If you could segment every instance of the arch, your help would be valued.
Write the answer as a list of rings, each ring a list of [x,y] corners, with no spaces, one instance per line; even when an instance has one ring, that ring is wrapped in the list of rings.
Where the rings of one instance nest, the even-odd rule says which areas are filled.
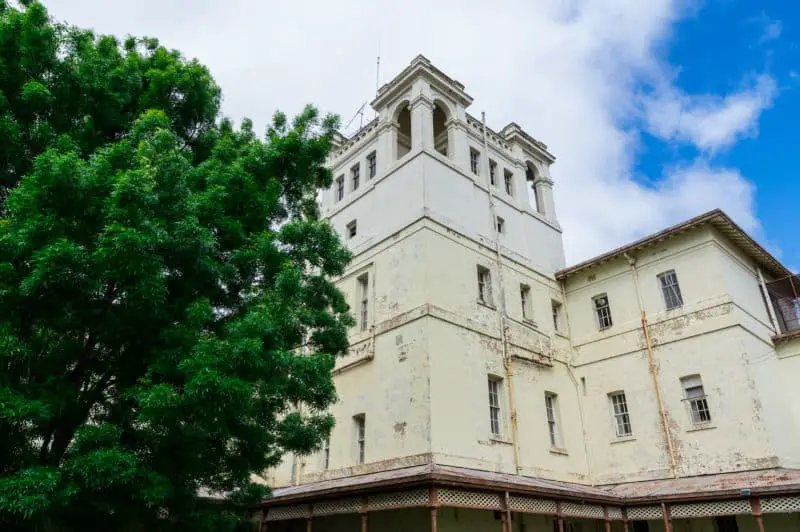
[[[447,123],[451,115],[448,106],[439,100],[435,100],[432,116],[433,124],[433,135],[434,147],[438,152],[447,157],[450,153],[450,133],[447,126]]]
[[[410,151],[412,144],[411,115],[408,101],[403,101],[397,108],[395,115],[395,120],[398,125],[397,132],[397,150],[396,148],[397,159],[400,159]]]
[[[536,183],[539,173],[532,161],[526,161],[526,185],[530,204],[534,211],[539,213],[543,213],[541,198]]]

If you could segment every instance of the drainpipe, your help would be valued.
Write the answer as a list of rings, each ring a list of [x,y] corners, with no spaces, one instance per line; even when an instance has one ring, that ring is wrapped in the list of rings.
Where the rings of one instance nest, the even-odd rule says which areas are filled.
[[[757,274],[759,281],[760,287],[767,307],[769,318],[773,327],[775,334],[780,334],[779,322],[771,299],[761,270],[757,265],[756,268]]]
[[[515,473],[520,474],[521,470],[519,441],[518,419],[513,384],[513,376],[511,364],[511,359],[507,343],[507,312],[503,280],[499,234],[497,227],[497,218],[493,192],[491,184],[488,180],[489,172],[489,157],[485,113],[482,111],[482,137],[484,149],[484,175],[487,179],[488,196],[495,251],[495,259],[497,266],[499,295],[501,310],[498,314],[501,337],[502,356],[506,375],[509,407],[511,413],[512,435],[512,444],[514,452]]]
[[[677,464],[675,454],[671,433],[669,429],[668,421],[658,377],[658,370],[655,359],[646,313],[641,295],[638,271],[636,268],[636,259],[627,253],[623,253],[628,262],[633,276],[635,289],[641,314],[641,322],[645,340],[648,355],[649,365],[655,391],[662,427],[665,437],[668,449],[668,453],[670,461],[671,471],[674,478],[678,478]]]

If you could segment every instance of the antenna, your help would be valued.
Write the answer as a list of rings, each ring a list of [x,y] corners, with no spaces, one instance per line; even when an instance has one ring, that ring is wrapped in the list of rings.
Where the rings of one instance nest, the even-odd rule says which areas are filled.
[[[361,127],[363,127],[363,118],[364,112],[363,114],[364,107],[368,104],[365,101],[358,109],[353,116],[345,126],[343,131],[347,132],[350,126],[359,115],[361,119]]]
[[[377,94],[379,89],[380,79],[380,55],[377,56],[376,69],[376,96]]]

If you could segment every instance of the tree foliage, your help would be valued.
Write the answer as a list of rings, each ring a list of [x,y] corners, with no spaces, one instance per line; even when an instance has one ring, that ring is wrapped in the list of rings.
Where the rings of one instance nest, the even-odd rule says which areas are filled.
[[[38,2],[17,9],[0,0],[0,353],[0,529],[223,529],[237,516],[230,506],[208,502],[202,492],[227,493],[230,501],[251,501],[266,494],[250,476],[278,463],[286,451],[306,453],[318,448],[334,423],[325,410],[336,397],[330,373],[336,356],[347,349],[348,306],[329,278],[341,274],[350,258],[330,225],[320,219],[315,200],[318,188],[330,186],[331,173],[323,166],[337,122],[309,107],[292,121],[277,113],[264,138],[258,138],[248,120],[239,128],[218,118],[220,91],[205,68],[150,39],[117,40],[52,22]]]

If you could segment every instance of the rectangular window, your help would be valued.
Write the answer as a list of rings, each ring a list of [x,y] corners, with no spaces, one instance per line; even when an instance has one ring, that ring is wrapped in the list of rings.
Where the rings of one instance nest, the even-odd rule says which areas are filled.
[[[324,442],[323,451],[323,469],[329,469],[330,461],[330,436],[328,436]]]
[[[500,396],[500,380],[496,378],[490,377],[488,381],[490,426],[491,434],[496,435],[501,435]]]
[[[615,423],[616,436],[621,437],[632,436],[632,430],[630,418],[627,405],[625,393],[621,391],[609,394],[609,398]]]
[[[497,216],[496,219],[496,228],[498,233],[501,234],[505,234],[505,222],[504,218]]]
[[[357,220],[353,220],[347,224],[346,228],[346,232],[348,239],[355,237],[357,234]]]
[[[698,374],[681,378],[681,382],[685,395],[685,400],[688,404],[692,423],[696,425],[707,423],[711,421],[710,411],[701,378]]]
[[[358,286],[360,301],[360,327],[361,331],[366,331],[368,328],[369,292],[369,277],[366,273],[358,277]]]
[[[522,314],[523,319],[528,320],[532,320],[531,301],[531,291],[528,285],[520,284],[520,294]]]
[[[479,301],[488,305],[492,305],[492,291],[491,274],[489,269],[478,265],[477,272],[479,295]]]
[[[337,178],[336,183],[336,200],[341,201],[344,197],[344,176],[342,175]]]
[[[504,183],[505,191],[508,195],[512,196],[514,195],[513,182],[513,173],[506,169],[504,172]]]
[[[555,447],[559,447],[560,440],[559,438],[557,418],[557,395],[550,392],[545,392],[545,399],[546,413],[549,435],[551,446]]]
[[[490,159],[489,162],[490,183],[492,186],[496,186],[497,170],[497,163],[494,161]]]
[[[480,171],[480,152],[470,147],[470,168],[473,174],[479,175]]]
[[[360,184],[360,163],[351,168],[350,173],[351,171],[352,190],[354,191],[358,189]]]
[[[356,440],[356,456],[357,464],[365,464],[365,414],[360,414],[353,417],[355,426]]]
[[[371,179],[375,177],[377,173],[377,165],[376,152],[371,152],[367,157],[368,175],[368,179]]]
[[[683,306],[683,301],[676,274],[675,275],[674,269],[666,272],[662,273],[657,276],[659,281],[667,310],[677,308]]]
[[[561,331],[561,314],[562,304],[554,300],[551,300],[552,311],[553,323],[555,331]]]
[[[607,295],[603,294],[593,297],[593,303],[594,309],[597,319],[599,329],[604,330],[610,328],[612,325],[612,320],[609,303]]]

